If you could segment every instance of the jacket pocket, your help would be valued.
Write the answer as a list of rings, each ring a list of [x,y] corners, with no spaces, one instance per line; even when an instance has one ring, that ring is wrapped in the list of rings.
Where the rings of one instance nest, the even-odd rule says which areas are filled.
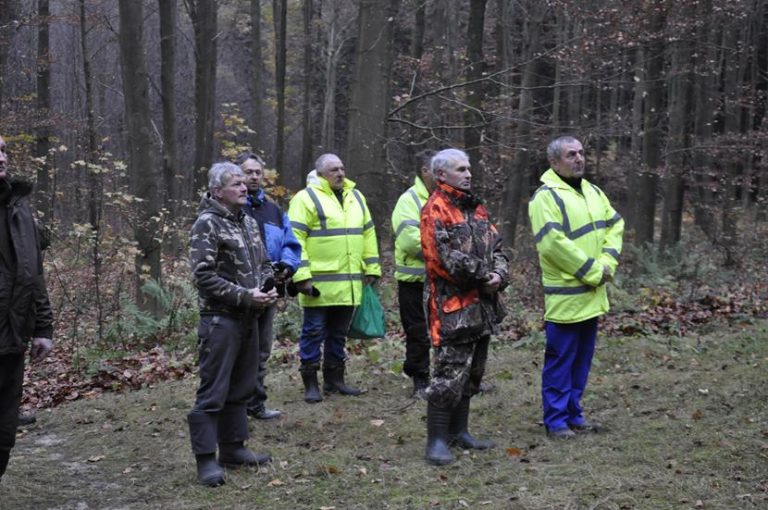
[[[453,295],[445,299],[441,306],[441,338],[447,341],[470,340],[483,333],[486,328],[483,309],[478,290],[473,290],[466,294]]]

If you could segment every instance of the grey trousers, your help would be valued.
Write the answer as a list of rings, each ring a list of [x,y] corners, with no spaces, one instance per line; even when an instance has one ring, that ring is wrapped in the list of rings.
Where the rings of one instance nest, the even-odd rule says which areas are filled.
[[[200,383],[197,391],[195,404],[187,416],[193,452],[197,455],[215,453],[218,443],[240,442],[248,438],[247,402],[257,391],[258,381],[256,371],[252,368],[258,364],[259,332],[257,325],[258,315],[254,314],[243,318],[221,315],[203,315],[198,326]]]
[[[259,341],[257,376],[258,382],[257,387],[253,395],[248,404],[248,408],[254,410],[258,410],[262,408],[267,398],[264,381],[267,373],[267,364],[271,354],[274,337],[273,324],[277,309],[277,305],[272,305],[264,310],[258,319]]]

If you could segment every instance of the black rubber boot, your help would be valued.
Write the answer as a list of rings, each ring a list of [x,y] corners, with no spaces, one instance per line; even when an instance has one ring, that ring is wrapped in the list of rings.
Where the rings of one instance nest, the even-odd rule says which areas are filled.
[[[325,363],[323,367],[324,386],[323,387],[324,391],[329,392],[337,392],[343,395],[357,396],[365,392],[365,390],[349,386],[345,383],[345,367],[344,363]]]
[[[210,454],[199,454],[195,456],[196,460],[198,481],[203,485],[210,487],[216,487],[225,484],[225,475],[223,470],[217,462],[214,452]]]
[[[238,442],[224,443],[219,443],[219,464],[225,467],[236,468],[246,466],[258,466],[272,461],[271,455],[267,454],[257,454],[245,447],[243,440]]]
[[[323,398],[320,392],[317,373],[319,368],[318,364],[307,364],[300,367],[300,371],[303,383],[305,388],[304,399],[307,403],[316,403],[321,402]]]
[[[413,377],[413,392],[412,397],[421,400],[427,400],[427,395],[426,391],[429,385],[429,376],[420,374]]]
[[[427,413],[427,442],[425,459],[428,463],[434,465],[445,465],[453,462],[454,458],[448,445],[448,431],[452,409],[448,408],[439,408],[428,402]]]
[[[450,433],[450,444],[459,446],[466,449],[475,449],[482,450],[491,448],[495,446],[494,441],[475,438],[468,431],[468,420],[470,404],[470,397],[462,397],[457,407],[453,409],[450,420],[449,435]]]

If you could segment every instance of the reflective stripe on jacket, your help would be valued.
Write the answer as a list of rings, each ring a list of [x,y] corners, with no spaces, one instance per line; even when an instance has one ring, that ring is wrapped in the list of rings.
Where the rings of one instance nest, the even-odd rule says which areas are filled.
[[[420,227],[420,218],[422,208],[429,198],[429,193],[421,178],[417,176],[413,185],[399,197],[392,214],[391,221],[395,242],[395,277],[397,281],[412,282],[423,282],[425,279],[424,260],[422,252]]]
[[[314,297],[299,293],[299,302],[304,307],[327,306],[351,306],[360,304],[363,277],[367,275],[380,276],[381,270],[375,228],[364,197],[355,187],[355,183],[348,179],[344,180],[342,195],[343,207],[325,178],[320,178],[319,183],[310,185],[296,194],[291,201],[288,213],[294,233],[301,246],[301,263],[292,280],[297,283],[309,279],[320,292],[320,296]]]
[[[422,211],[421,224],[421,236],[427,276],[426,284],[428,329],[433,347],[468,342],[496,332],[498,323],[503,319],[504,311],[497,292],[490,295],[483,292],[483,285],[495,272],[501,278],[500,291],[508,285],[508,260],[502,251],[501,237],[488,217],[487,210],[476,197],[442,183],[438,184]]]
[[[596,186],[582,178],[580,193],[562,180],[554,170],[548,169],[541,178],[543,185],[534,194],[529,202],[529,215],[542,271],[545,299],[545,320],[560,323],[580,322],[606,313],[609,308],[606,286],[602,283],[603,267],[607,267],[611,275],[615,273],[622,248],[624,222],[620,215],[614,210],[605,194]]]

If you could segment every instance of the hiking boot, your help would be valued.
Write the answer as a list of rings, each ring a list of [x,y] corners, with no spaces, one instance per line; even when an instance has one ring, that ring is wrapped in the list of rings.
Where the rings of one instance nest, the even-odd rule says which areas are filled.
[[[199,454],[195,456],[196,459],[198,480],[200,484],[210,487],[216,487],[225,484],[225,474],[223,470],[216,460],[215,454],[211,453],[212,454]]]
[[[223,443],[219,443],[219,464],[225,467],[234,468],[246,466],[258,466],[272,461],[270,454],[259,454],[255,453],[244,446],[244,442],[240,441],[239,442]]]
[[[440,408],[428,402],[427,413],[427,441],[425,458],[428,463],[434,465],[445,465],[453,462],[454,458],[451,452],[448,444],[449,426],[452,408]]]
[[[470,397],[462,397],[457,407],[455,407],[451,415],[449,430],[449,444],[457,445],[465,449],[474,449],[483,450],[495,447],[494,441],[476,438],[469,433],[468,428],[468,420],[470,404]]]
[[[282,412],[278,410],[266,408],[264,404],[262,403],[255,407],[247,409],[247,415],[255,419],[262,420],[270,420],[278,418],[282,416]]]
[[[346,385],[344,377],[345,375],[345,363],[325,363],[323,367],[323,372],[324,382],[323,389],[327,392],[337,392],[343,395],[357,396],[365,392],[365,390]]]
[[[603,432],[604,428],[601,424],[596,422],[585,421],[581,424],[575,425],[569,425],[570,430],[578,434],[594,433],[598,433]]]
[[[563,440],[567,440],[576,437],[576,433],[567,427],[551,430],[547,429],[547,436],[553,439]]]

